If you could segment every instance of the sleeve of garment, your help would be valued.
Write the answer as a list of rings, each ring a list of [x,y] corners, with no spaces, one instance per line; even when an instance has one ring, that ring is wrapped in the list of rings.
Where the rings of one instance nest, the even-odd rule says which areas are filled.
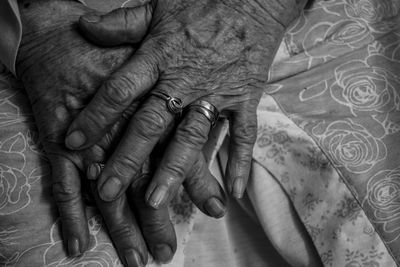
[[[9,69],[15,74],[15,62],[19,45],[21,40],[22,32],[22,26],[19,12],[18,7],[17,0],[0,0],[0,32],[2,33],[0,37],[0,61]]]
[[[0,61],[11,71],[16,74],[15,66],[16,58],[19,46],[21,41],[22,35],[22,27],[20,15],[17,0],[0,0],[0,33],[2,33],[0,36]],[[85,4],[84,0],[75,0],[83,4]]]

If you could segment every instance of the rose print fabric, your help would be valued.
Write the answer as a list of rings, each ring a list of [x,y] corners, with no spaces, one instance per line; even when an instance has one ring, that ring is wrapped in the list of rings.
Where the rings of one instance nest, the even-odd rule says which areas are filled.
[[[255,151],[255,158],[269,169],[276,169],[276,175],[289,195],[293,197],[293,202],[325,264],[340,266],[382,266],[380,257],[374,257],[383,253],[382,258],[389,257],[381,241],[398,265],[400,260],[400,202],[398,157],[400,144],[399,104],[400,30],[399,16],[400,0],[337,0],[333,1],[316,1],[285,34],[283,45],[290,55],[275,62],[270,72],[270,84],[265,93],[272,96],[287,117],[310,136],[318,147],[314,160],[320,175],[300,178],[301,175],[285,177],[283,172],[292,169],[293,163],[278,171],[279,159],[274,166],[265,156],[268,151],[264,135],[271,132],[271,120],[265,115],[259,115],[260,127],[258,145]],[[296,155],[300,154],[292,150],[291,157],[293,162],[299,161]],[[331,167],[338,175],[324,176]],[[276,147],[288,151],[285,143]]]
[[[308,263],[306,255],[294,258],[292,250],[298,251],[302,244],[297,244],[293,248],[293,232],[284,231],[290,223],[281,219],[282,215],[271,208],[267,209],[269,203],[280,196],[270,196],[264,193],[269,191],[270,183],[266,182],[268,175],[273,177],[281,186],[292,203],[300,221],[308,235],[303,237],[307,251],[315,247],[324,266],[397,266],[381,238],[365,212],[328,158],[311,137],[286,116],[282,112],[270,95],[265,95],[261,101],[258,113],[259,128],[257,142],[254,151],[254,164],[262,166],[265,170],[253,167],[252,181],[249,185],[248,194],[261,224],[278,250],[294,266],[319,266]]]

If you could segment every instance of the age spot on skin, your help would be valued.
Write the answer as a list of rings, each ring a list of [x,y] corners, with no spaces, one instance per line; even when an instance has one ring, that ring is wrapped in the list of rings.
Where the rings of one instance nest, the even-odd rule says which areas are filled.
[[[246,30],[242,27],[243,28],[238,29],[236,35],[239,39],[241,41],[245,41],[245,40],[247,36]]]

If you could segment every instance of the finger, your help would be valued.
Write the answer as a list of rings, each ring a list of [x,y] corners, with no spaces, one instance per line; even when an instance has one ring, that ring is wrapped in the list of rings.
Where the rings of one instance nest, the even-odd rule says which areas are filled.
[[[154,96],[149,98],[131,119],[122,139],[119,143],[115,151],[108,161],[103,171],[98,180],[98,186],[100,195],[103,200],[108,201],[114,200],[125,192],[127,188],[135,176],[140,173],[141,167],[144,161],[149,155],[160,138],[166,131],[169,124],[173,121],[174,115],[167,110],[165,101]]]
[[[94,145],[99,147],[103,150],[108,152],[108,154],[110,154],[114,148],[118,145],[119,141],[123,135],[131,117],[136,111],[139,105],[140,104],[136,101],[137,102],[132,103],[123,113],[119,120],[113,125],[107,134]]]
[[[137,107],[130,107],[128,112],[124,112],[127,116],[123,116],[100,141],[88,149],[83,151],[82,158],[83,166],[81,166],[81,170],[86,170],[86,175],[89,180],[96,180],[103,170],[105,166],[104,162],[112,153],[112,148],[116,147],[117,143],[121,138],[123,132],[126,126],[128,121],[127,117],[132,115],[132,111]]]
[[[143,5],[143,6],[127,8],[122,8],[116,9],[106,14],[101,16],[94,14],[88,14],[79,18],[79,27],[85,37],[97,45],[110,46],[125,44],[132,44],[139,43],[145,35],[152,19],[152,5]]]
[[[230,130],[231,136],[230,140],[229,155],[225,178],[229,192],[236,198],[242,198],[246,187],[250,171],[254,144],[257,136],[257,127],[256,106],[249,106],[232,113],[230,121]]]
[[[68,253],[71,256],[77,256],[82,254],[87,249],[89,241],[89,233],[81,189],[81,180],[79,176],[79,173],[74,164],[67,159],[56,156],[49,157],[51,162],[52,172],[52,182],[53,196],[56,202],[62,223],[62,229],[64,241],[67,243]]]
[[[83,151],[82,158],[83,166],[81,166],[81,170],[86,170],[86,175],[89,180],[96,180],[103,170],[105,166],[104,162],[109,156],[112,152],[112,148],[116,147],[119,140],[120,140],[129,120],[128,119],[135,111],[138,105],[134,103],[126,110],[121,118],[117,123],[115,123],[108,133],[97,143],[88,149]]]
[[[132,103],[132,101],[138,98],[151,88],[157,80],[158,76],[158,68],[154,57],[147,54],[139,50],[121,69],[113,74],[101,87],[92,100],[88,105],[78,116],[72,123],[68,130],[65,142],[67,147],[74,150],[87,148],[94,144],[115,124],[125,111]]]
[[[147,248],[137,223],[134,215],[127,202],[126,195],[112,202],[105,202],[100,199],[98,195],[96,183],[92,181],[91,185],[93,194],[95,198],[98,207],[104,219],[118,254],[124,266],[143,266],[147,261]],[[99,143],[84,151],[83,156],[83,167],[86,167],[87,173],[89,179],[95,179],[101,172],[104,164],[100,163],[104,161],[107,156],[106,152],[110,150],[115,143],[115,139],[118,139],[121,132],[122,132],[127,121],[124,115],[112,128],[105,137],[102,138]]]
[[[98,207],[105,221],[111,238],[116,248],[119,257],[125,266],[132,267],[144,267],[148,260],[148,254],[146,245],[135,217],[130,208],[127,201],[127,197],[125,195],[112,202],[103,202],[98,195],[96,183],[92,183],[92,188],[96,201]]]
[[[156,261],[164,264],[170,262],[176,250],[177,246],[175,231],[172,223],[170,219],[167,206],[161,209],[154,209],[145,204],[144,197],[144,193],[150,179],[150,174],[143,173],[139,179],[135,180],[135,183],[130,186],[128,194],[129,198],[135,209],[144,238],[151,253]]]
[[[147,4],[151,4],[151,1],[153,0],[127,0],[129,1],[125,1],[122,5],[122,7],[128,7],[132,8],[142,6]]]
[[[210,121],[202,114],[194,110],[190,110],[179,125],[174,136],[170,142],[152,180],[146,193],[146,203],[156,209],[165,205],[174,197],[177,191],[196,159],[207,140],[211,125]]]
[[[215,218],[220,218],[224,216],[226,212],[226,197],[222,188],[215,177],[211,174],[207,166],[206,162],[202,153],[200,152],[197,159],[194,164],[192,168],[189,172],[184,182],[184,186],[189,195],[191,199],[200,210],[204,213]]]

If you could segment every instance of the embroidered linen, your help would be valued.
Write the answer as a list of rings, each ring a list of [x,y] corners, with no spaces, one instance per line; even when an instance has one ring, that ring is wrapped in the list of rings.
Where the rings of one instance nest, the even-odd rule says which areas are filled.
[[[285,179],[282,185],[293,198],[296,207],[326,265],[345,266],[379,266],[380,260],[376,257],[384,248],[376,243],[379,236],[399,265],[400,257],[400,212],[399,170],[398,165],[400,138],[399,110],[400,90],[399,17],[400,2],[396,0],[335,0],[331,1],[316,1],[286,33],[283,41],[291,56],[275,63],[270,72],[270,85],[266,90],[277,102],[285,114],[311,137],[323,152],[315,157],[314,164],[321,172],[320,176],[300,177],[283,176],[284,169],[290,169],[290,165],[285,165],[277,176]],[[267,165],[265,154],[263,131],[268,133],[272,130],[265,115],[259,114],[260,126],[258,146],[255,150],[255,158]],[[340,176],[324,180],[324,173],[330,165],[326,162],[325,155]],[[369,234],[375,241],[363,241]],[[277,148],[287,150],[285,142]],[[280,163],[276,164],[268,167],[277,169]],[[292,154],[292,160],[296,162],[296,153]],[[309,211],[305,208],[304,203],[309,203]],[[365,214],[372,226],[365,219]]]

